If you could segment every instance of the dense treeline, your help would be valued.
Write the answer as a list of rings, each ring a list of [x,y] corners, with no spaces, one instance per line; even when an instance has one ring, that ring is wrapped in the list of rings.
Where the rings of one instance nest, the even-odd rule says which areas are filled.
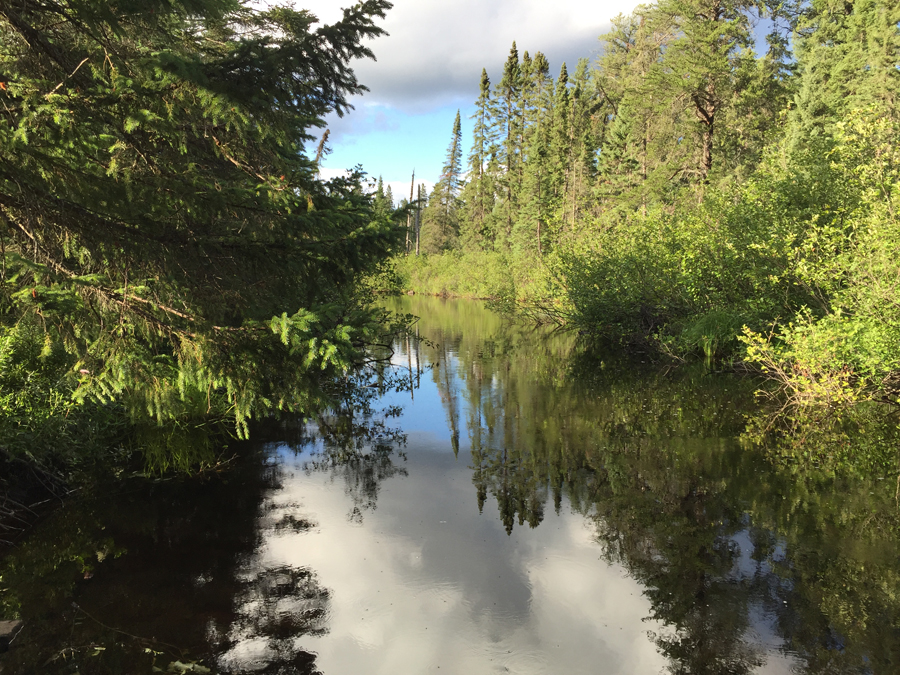
[[[885,0],[772,3],[737,0],[662,0],[615,19],[596,64],[582,59],[572,73],[563,65],[554,81],[544,54],[519,53],[514,43],[497,84],[483,71],[467,167],[461,165],[459,124],[455,124],[446,166],[424,209],[421,228],[422,255],[397,260],[399,284],[423,292],[491,296],[532,314],[573,324],[596,337],[655,347],[680,358],[692,353],[754,361],[781,380],[792,403],[837,405],[868,397],[895,401],[900,362],[900,308],[898,298],[900,234],[894,203],[898,189],[900,110],[900,6]],[[772,28],[762,49],[754,45],[754,29],[764,19]]]
[[[159,424],[196,428],[212,419],[228,420],[245,434],[249,418],[279,410],[308,411],[331,396],[335,383],[363,360],[367,343],[379,340],[385,326],[369,308],[359,281],[399,247],[402,230],[375,210],[359,175],[321,182],[311,130],[324,126],[324,115],[348,110],[348,98],[365,90],[347,64],[353,59],[373,56],[363,41],[383,33],[373,22],[391,6],[386,0],[365,0],[345,11],[341,22],[321,27],[310,12],[235,0],[165,0],[146,2],[85,3],[78,0],[0,2],[0,436],[0,462],[28,461],[51,473],[49,464],[97,450],[102,457],[127,434],[163,467],[194,462],[205,445],[192,438],[179,445]],[[150,424],[141,441],[131,433],[134,425]]]

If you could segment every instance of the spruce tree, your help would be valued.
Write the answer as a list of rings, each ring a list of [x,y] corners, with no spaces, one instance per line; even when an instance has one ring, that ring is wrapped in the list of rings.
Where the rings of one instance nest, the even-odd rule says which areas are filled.
[[[494,141],[491,125],[491,84],[487,71],[483,68],[481,76],[479,97],[476,101],[476,112],[469,118],[474,121],[473,134],[473,142],[468,158],[468,180],[462,196],[465,207],[462,222],[464,229],[461,233],[464,245],[468,248],[486,248],[493,238],[486,228],[486,223],[493,206],[493,191],[486,171],[489,158],[489,150]]]
[[[514,41],[504,66],[503,75],[495,90],[494,120],[499,142],[498,159],[503,171],[499,178],[503,196],[499,205],[502,211],[502,218],[505,222],[504,238],[508,240],[516,212],[516,202],[521,174],[519,163],[521,159],[521,115],[520,106],[521,75],[518,51]]]
[[[458,196],[462,177],[462,140],[460,110],[457,110],[452,130],[451,139],[447,152],[447,159],[442,171],[440,182],[444,190],[443,200],[445,213],[449,215],[451,211],[456,208],[455,200]]]
[[[595,172],[595,156],[597,149],[594,130],[594,112],[599,108],[598,99],[590,83],[587,58],[579,60],[572,82],[570,94],[571,109],[569,125],[570,151],[570,190],[569,203],[564,211],[569,213],[569,222],[573,225],[578,221],[580,212],[593,196],[592,191]]]
[[[549,63],[543,53],[537,52],[532,60],[525,76],[523,78],[522,95],[522,120],[523,128],[522,145],[527,151],[530,141],[530,135],[540,121],[547,115],[552,103],[552,89],[553,81],[549,74]]]
[[[306,146],[329,113],[345,114],[349,97],[365,91],[348,65],[351,60],[373,56],[362,40],[384,33],[372,22],[391,6],[384,0],[366,0],[345,11],[340,22],[319,28],[310,12],[233,0],[184,0],[114,3],[22,0],[0,3],[0,110],[0,228],[3,262],[2,303],[6,322],[34,321],[71,352],[79,396],[121,399],[137,414],[168,418],[195,404],[204,411],[219,394],[241,427],[254,410],[306,407],[331,377],[351,367],[374,326],[357,304],[355,283],[397,246],[397,227],[374,215],[370,199],[361,192],[359,174],[322,183]]]
[[[423,242],[427,253],[436,253],[451,248],[457,243],[459,231],[459,206],[458,202],[461,180],[461,147],[462,141],[460,112],[457,111],[455,118],[446,160],[439,180],[435,185],[429,198],[424,221],[425,233]]]
[[[560,211],[565,204],[569,190],[571,145],[570,138],[570,124],[571,104],[568,84],[569,80],[566,64],[563,63],[556,81],[553,99],[552,116],[550,131],[549,154],[547,165],[549,173],[550,200],[549,205],[553,212]]]
[[[385,191],[382,177],[378,176],[375,190],[373,194],[373,209],[376,214],[383,217],[389,216],[392,208],[389,204]]]
[[[523,84],[523,116],[525,127],[523,138],[524,150],[523,175],[520,193],[518,218],[514,228],[514,245],[517,250],[536,253],[539,258],[543,253],[549,215],[550,171],[548,166],[550,145],[550,136],[552,128],[553,82],[549,74],[549,64],[542,52],[537,52],[531,63],[527,82]]]
[[[800,19],[796,40],[801,84],[791,116],[792,136],[795,145],[812,135],[827,133],[852,110],[873,108],[881,114],[896,120],[900,114],[898,108],[900,93],[900,7],[896,2],[885,0],[814,0]]]
[[[551,118],[544,118],[535,123],[530,135],[521,193],[519,217],[514,230],[515,247],[519,252],[534,253],[540,258],[544,252],[544,241],[547,235],[547,224],[550,214],[550,173],[548,164],[550,143]]]

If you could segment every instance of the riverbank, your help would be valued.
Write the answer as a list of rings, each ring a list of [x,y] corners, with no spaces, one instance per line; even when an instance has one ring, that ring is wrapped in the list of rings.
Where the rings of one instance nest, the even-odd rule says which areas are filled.
[[[496,299],[510,292],[515,286],[506,256],[495,252],[448,252],[443,254],[396,256],[390,263],[390,274],[385,276],[385,281],[379,291],[406,293],[411,292],[420,295],[474,299]]]

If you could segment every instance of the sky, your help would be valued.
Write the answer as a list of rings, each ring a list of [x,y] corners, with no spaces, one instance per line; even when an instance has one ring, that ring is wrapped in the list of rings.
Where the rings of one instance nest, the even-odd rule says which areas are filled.
[[[430,188],[439,176],[451,138],[452,127],[457,108],[461,111],[465,158],[471,138],[473,103],[477,99],[482,68],[486,68],[493,84],[497,82],[514,39],[520,53],[541,51],[549,58],[551,74],[555,77],[564,61],[572,70],[580,58],[596,59],[600,49],[599,36],[609,30],[611,18],[621,13],[628,13],[639,3],[634,0],[394,0],[394,6],[378,24],[389,33],[368,43],[378,61],[360,60],[352,64],[360,82],[371,90],[352,101],[356,109],[339,119],[335,114],[327,119],[332,153],[324,160],[322,174],[326,179],[360,163],[373,179],[380,176],[391,186],[396,200],[409,196],[411,175],[415,169],[417,183],[423,182]],[[333,23],[341,18],[341,8],[352,3],[348,0],[297,0],[296,6],[312,11],[324,23]]]

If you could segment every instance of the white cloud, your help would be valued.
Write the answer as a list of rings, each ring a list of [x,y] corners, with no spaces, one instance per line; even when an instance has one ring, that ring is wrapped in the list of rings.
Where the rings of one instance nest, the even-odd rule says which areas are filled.
[[[394,6],[380,24],[390,33],[370,43],[378,62],[360,61],[354,65],[360,81],[372,90],[364,99],[367,105],[384,105],[409,113],[418,113],[443,105],[467,105],[476,96],[482,68],[486,68],[494,81],[498,79],[513,40],[517,42],[519,53],[541,51],[548,57],[554,77],[564,60],[572,69],[580,57],[594,58],[599,48],[598,37],[608,29],[612,17],[631,10],[638,3],[633,0],[604,0],[597,2],[578,0],[551,2],[544,0],[395,0]],[[341,17],[340,6],[349,3],[332,0],[297,0],[296,5],[310,10],[325,23],[335,22]]]

